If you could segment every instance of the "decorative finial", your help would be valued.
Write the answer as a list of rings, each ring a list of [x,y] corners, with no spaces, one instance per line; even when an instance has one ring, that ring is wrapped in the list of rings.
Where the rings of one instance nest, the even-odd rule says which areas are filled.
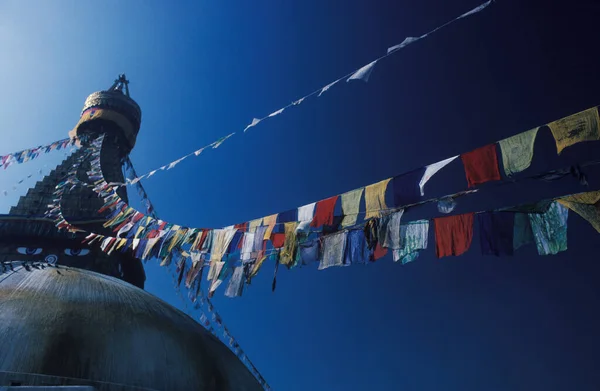
[[[128,97],[130,97],[129,90],[128,86],[129,82],[127,79],[125,74],[120,74],[113,84],[109,89],[109,91],[118,91],[123,92],[123,89],[125,89],[125,92]]]

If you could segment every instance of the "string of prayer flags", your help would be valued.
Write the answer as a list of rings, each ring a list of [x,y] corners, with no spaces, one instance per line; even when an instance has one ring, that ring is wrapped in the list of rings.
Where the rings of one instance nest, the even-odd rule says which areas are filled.
[[[315,227],[317,228],[324,225],[332,225],[334,218],[334,210],[336,202],[337,202],[338,196],[334,196],[320,201],[316,203],[316,210],[313,219],[311,223],[311,227]]]
[[[486,182],[500,180],[501,178],[499,170],[495,144],[491,144],[479,148],[461,155],[469,188],[471,188]]]
[[[0,156],[0,165],[5,169],[14,164],[21,164],[36,159],[43,153],[48,153],[54,150],[60,150],[74,144],[74,140],[67,138],[66,139],[60,140],[47,145],[43,145],[36,147]]]
[[[380,60],[403,48],[408,45],[426,37],[431,34],[462,18],[472,15],[479,12],[491,4],[491,0],[452,20],[443,24],[427,33],[418,37],[407,37],[400,44],[390,47],[385,55],[338,79],[328,84],[320,89],[300,98],[288,105],[281,108],[262,118],[253,118],[250,124],[245,127],[243,131],[244,133],[264,120],[281,114],[289,107],[299,105],[307,98],[318,93],[319,97],[341,80],[346,79],[347,81],[356,80],[368,81],[376,63]],[[201,154],[203,150],[209,147],[216,149],[226,140],[235,134],[234,132],[208,145],[178,159],[170,163],[141,176],[128,181],[120,186],[137,183],[144,178],[149,178],[155,174],[158,170],[168,170],[173,168],[181,161],[193,155],[197,156]],[[39,147],[30,154],[20,157],[21,161],[28,161],[37,151],[45,147]],[[59,149],[64,145],[54,143],[50,146],[47,146],[46,152],[54,148]],[[5,161],[5,157],[1,157],[0,163],[6,168],[9,163]],[[65,139],[67,143],[75,142],[75,140]]]
[[[386,210],[388,208],[385,202],[385,194],[388,184],[392,178],[390,178],[379,182],[365,187],[365,196],[366,212],[365,219],[369,219],[375,217],[379,217],[381,213],[381,210]]]
[[[442,28],[447,26],[458,20],[475,14],[480,12],[492,3],[492,0],[486,2],[465,13],[450,21],[442,25],[419,37],[408,37],[404,39],[401,43],[388,48],[387,53],[388,55],[413,43],[428,36]]]
[[[512,256],[514,248],[514,236],[515,214],[507,212],[487,212],[478,215],[479,225],[481,250],[483,255],[508,256]]]
[[[533,129],[499,141],[505,174],[509,177],[528,168],[531,164],[534,152],[534,144],[539,127]]]
[[[438,258],[449,256],[456,256],[464,254],[470,247],[473,235],[473,225],[474,213],[470,213],[461,215],[442,217],[433,219],[435,232],[436,244],[436,254]]]
[[[348,192],[341,194],[341,205],[343,217],[341,224],[342,227],[347,227],[355,225],[357,221],[361,199],[364,192],[364,187]]]
[[[428,245],[429,220],[419,220],[405,224],[400,225],[400,247],[396,249],[393,249],[393,258],[394,262],[401,261],[403,265],[413,261],[418,257],[421,251],[427,249]]]
[[[599,120],[598,109],[595,107],[553,122],[548,125],[555,139],[557,148],[557,153],[560,154],[564,148],[568,147],[580,142],[600,140]]]
[[[362,67],[352,74],[347,80],[348,83],[352,80],[361,80],[367,83],[377,60],[376,60]]]
[[[553,255],[559,252],[567,250],[567,230],[568,208],[557,202],[553,202],[545,213],[530,213],[529,218],[534,237],[539,255]]]

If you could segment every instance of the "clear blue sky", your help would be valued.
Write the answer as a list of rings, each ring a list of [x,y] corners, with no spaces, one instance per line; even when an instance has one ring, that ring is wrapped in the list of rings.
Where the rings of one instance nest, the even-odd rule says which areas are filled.
[[[109,86],[118,73],[128,74],[132,94],[143,109],[142,127],[132,159],[139,173],[149,171],[247,125],[253,117],[261,117],[377,57],[406,37],[419,35],[480,4],[483,0],[318,1],[159,1],[0,1],[0,155],[63,138],[76,122],[86,95]],[[193,227],[221,227],[303,205],[478,147],[600,103],[600,89],[597,29],[600,7],[594,0],[544,2],[540,1],[499,0],[483,13],[455,24],[378,64],[368,84],[344,83],[325,94],[229,140],[221,149],[190,159],[144,183],[162,219]],[[392,263],[389,257],[367,267],[338,268],[317,272],[315,267],[279,271],[276,293],[270,291],[273,265],[268,263],[241,299],[225,299],[219,291],[214,301],[230,330],[275,390],[544,390],[589,389],[600,384],[598,289],[597,235],[588,224],[572,213],[569,219],[569,252],[554,257],[538,257],[532,247],[511,258],[481,257],[477,236],[468,255],[437,260],[432,248],[409,267]],[[460,212],[535,200],[538,196],[585,190],[568,181],[555,184],[513,188],[459,204]],[[590,151],[566,151],[558,158],[548,131],[540,132],[532,172],[564,166]],[[149,264],[147,290],[180,307],[165,271]],[[3,187],[62,157],[61,153],[0,173]],[[466,187],[459,167],[431,182],[431,192],[446,193]],[[16,202],[17,194],[0,198],[3,213]],[[597,176],[590,175],[590,183],[600,189]]]

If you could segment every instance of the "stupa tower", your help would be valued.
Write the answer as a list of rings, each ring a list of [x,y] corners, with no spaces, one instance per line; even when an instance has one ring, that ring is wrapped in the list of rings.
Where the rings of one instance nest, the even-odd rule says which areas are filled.
[[[17,390],[24,386],[42,386],[44,390],[91,390],[114,391],[145,390],[253,391],[263,390],[260,384],[234,353],[192,318],[143,290],[145,277],[142,263],[127,252],[102,253],[95,245],[91,248],[81,244],[85,234],[58,231],[53,220],[45,217],[47,206],[52,203],[55,188],[76,164],[78,180],[91,183],[87,174],[90,164],[84,147],[71,155],[26,193],[11,210],[9,215],[0,215],[0,389]],[[104,134],[100,157],[101,168],[107,182],[123,182],[122,164],[135,144],[141,121],[141,108],[129,95],[128,80],[121,74],[109,89],[91,94],[86,100],[79,121],[70,134],[85,144]],[[110,234],[103,226],[106,218],[97,211],[102,207],[102,200],[87,186],[76,186],[63,194],[61,205],[64,217],[72,224],[87,231]],[[121,187],[118,192],[122,199],[127,200],[126,187]],[[52,261],[53,267],[45,266],[44,261]]]

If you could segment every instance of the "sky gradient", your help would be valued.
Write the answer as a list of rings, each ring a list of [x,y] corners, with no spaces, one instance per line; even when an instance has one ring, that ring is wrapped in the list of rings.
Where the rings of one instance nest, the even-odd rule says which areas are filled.
[[[191,227],[222,227],[293,208],[378,181],[505,138],[600,103],[600,88],[597,28],[600,6],[596,1],[537,1],[499,0],[480,14],[456,23],[378,63],[368,83],[342,83],[324,94],[234,137],[218,149],[187,160],[168,173],[159,173],[143,183],[161,219]],[[481,0],[326,1],[276,2],[266,0],[213,2],[107,1],[101,2],[0,1],[0,155],[64,138],[77,120],[86,95],[109,87],[120,72],[128,75],[132,97],[142,106],[142,127],[131,159],[139,173],[145,173],[245,126],[255,117],[261,117],[375,59],[408,36],[418,36],[481,4]],[[432,245],[415,263],[405,266],[394,264],[389,256],[371,265],[317,271],[315,266],[279,271],[276,292],[271,292],[273,265],[268,263],[241,298],[227,299],[218,290],[214,302],[231,332],[274,390],[537,390],[594,389],[600,382],[600,318],[596,310],[600,296],[597,233],[573,212],[569,218],[569,251],[556,256],[540,257],[532,246],[509,258],[481,257],[477,233],[470,251],[462,257],[437,259]],[[458,213],[533,201],[547,196],[587,190],[573,180],[550,183],[530,183],[493,191],[460,203]],[[531,174],[597,156],[598,141],[557,155],[548,130],[538,134]],[[152,263],[147,263],[147,290],[181,309],[168,274]],[[0,187],[7,188],[27,174],[56,163],[64,156],[60,152],[0,173]],[[434,177],[427,190],[442,194],[466,188],[460,164]],[[3,214],[35,182],[33,178],[0,202]],[[599,171],[589,170],[590,188],[600,189]],[[405,216],[410,220],[429,215],[431,209]]]

